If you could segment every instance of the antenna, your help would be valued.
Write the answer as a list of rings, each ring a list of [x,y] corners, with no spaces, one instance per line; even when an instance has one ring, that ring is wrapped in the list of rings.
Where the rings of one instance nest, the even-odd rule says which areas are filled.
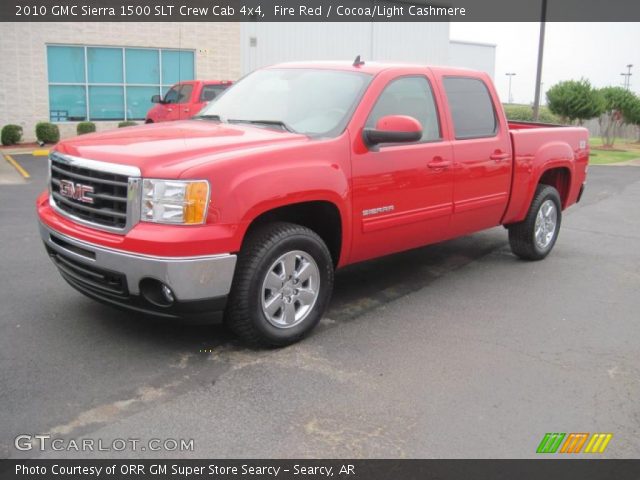
[[[359,55],[358,54],[353,63],[354,68],[355,67],[358,67],[365,64],[365,62],[361,60],[361,56]]]

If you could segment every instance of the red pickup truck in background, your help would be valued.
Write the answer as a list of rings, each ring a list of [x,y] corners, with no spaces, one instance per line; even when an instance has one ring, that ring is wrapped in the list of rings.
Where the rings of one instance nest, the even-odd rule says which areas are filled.
[[[157,123],[162,122],[188,119],[195,115],[208,103],[216,98],[234,82],[226,80],[195,80],[181,82],[172,86],[162,98],[160,95],[154,95],[151,99],[152,103],[157,104],[148,111],[145,119],[145,123]]]
[[[562,211],[581,199],[589,157],[588,134],[584,128],[508,122],[490,78],[483,73],[459,69],[354,62],[286,64],[257,70],[240,81],[193,119],[161,125],[145,125],[61,141],[50,154],[51,184],[37,201],[41,235],[47,250],[65,280],[85,295],[109,304],[166,317],[211,316],[220,311],[227,325],[248,342],[280,347],[298,340],[315,328],[330,300],[335,268],[502,225],[507,228],[512,251],[521,258],[539,261],[551,251],[558,236]]]

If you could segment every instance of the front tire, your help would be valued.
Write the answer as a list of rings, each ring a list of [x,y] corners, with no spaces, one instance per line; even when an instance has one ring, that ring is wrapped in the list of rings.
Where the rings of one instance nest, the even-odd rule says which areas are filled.
[[[225,323],[235,333],[248,343],[256,346],[281,347],[297,342],[309,333],[319,322],[328,305],[333,287],[333,262],[329,251],[322,239],[312,230],[296,224],[279,222],[263,226],[250,233],[239,255],[234,279],[225,314]]]
[[[508,226],[510,247],[513,253],[522,259],[531,260],[540,260],[544,258],[550,253],[554,246],[558,236],[561,223],[561,201],[558,191],[552,186],[542,184],[538,186],[526,217],[522,222]]]

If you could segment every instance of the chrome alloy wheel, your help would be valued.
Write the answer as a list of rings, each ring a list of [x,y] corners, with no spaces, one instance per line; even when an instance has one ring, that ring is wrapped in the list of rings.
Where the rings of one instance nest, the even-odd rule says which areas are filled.
[[[296,250],[285,253],[274,262],[268,270],[264,280],[261,295],[261,303],[263,312],[269,323],[278,328],[290,328],[299,324],[310,314],[318,298],[320,286],[320,272],[314,259],[307,252]]]
[[[556,204],[551,200],[549,199],[544,201],[538,211],[535,222],[534,235],[535,242],[537,247],[542,250],[546,249],[549,245],[554,237],[557,225],[558,214]]]

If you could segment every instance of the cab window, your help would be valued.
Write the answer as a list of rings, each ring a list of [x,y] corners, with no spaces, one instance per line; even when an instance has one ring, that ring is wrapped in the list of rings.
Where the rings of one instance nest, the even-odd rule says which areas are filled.
[[[201,92],[200,97],[200,102],[208,102],[213,100],[219,96],[228,86],[225,85],[210,84],[212,85],[204,85]]]
[[[492,137],[496,135],[498,128],[498,124],[492,99],[484,82],[476,78],[454,77],[447,77],[443,79],[443,83],[449,104],[454,125],[455,139],[463,139],[487,137]]]
[[[374,128],[380,118],[389,115],[403,115],[412,117],[419,121],[422,126],[423,132],[421,142],[437,141],[441,139],[441,134],[437,110],[431,86],[427,79],[422,76],[407,76],[395,80],[388,84],[378,99],[366,123],[366,128]]]
[[[178,104],[187,103],[190,101],[191,95],[193,89],[193,85],[189,84],[185,84],[183,85],[177,85],[172,87],[166,94],[164,100],[165,103]]]

